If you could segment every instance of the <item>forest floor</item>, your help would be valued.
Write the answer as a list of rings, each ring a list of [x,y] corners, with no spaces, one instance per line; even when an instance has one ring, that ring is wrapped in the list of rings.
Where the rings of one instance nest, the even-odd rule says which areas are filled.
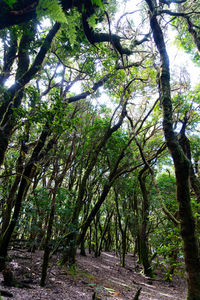
[[[112,253],[108,252],[103,252],[100,257],[95,258],[93,254],[89,254],[85,257],[77,255],[77,265],[76,270],[57,266],[58,257],[53,256],[49,270],[49,274],[47,280],[47,284],[45,288],[40,287],[39,283],[41,271],[42,254],[41,250],[34,253],[30,253],[24,250],[17,251],[10,251],[12,260],[9,264],[14,271],[17,279],[25,282],[26,287],[20,288],[14,287],[10,288],[3,286],[3,278],[1,274],[0,279],[0,290],[8,291],[13,294],[13,298],[6,297],[2,297],[3,300],[7,300],[11,299],[18,300],[28,300],[32,299],[37,300],[85,300],[100,299],[104,300],[108,299],[113,300],[133,299],[135,294],[140,287],[142,288],[139,299],[142,300],[155,300],[159,299],[170,300],[184,300],[186,297],[186,279],[178,277],[173,278],[171,283],[164,281],[160,271],[157,271],[156,278],[152,280],[144,276],[141,272],[141,267],[137,265],[136,260],[131,254],[127,254],[126,259],[126,268],[121,268],[119,258]]]

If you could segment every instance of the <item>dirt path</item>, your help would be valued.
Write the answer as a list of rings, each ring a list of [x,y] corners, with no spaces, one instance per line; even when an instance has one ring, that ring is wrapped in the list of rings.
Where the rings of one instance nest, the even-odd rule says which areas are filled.
[[[96,258],[92,255],[88,255],[84,258],[77,254],[77,270],[72,269],[62,268],[56,265],[57,257],[53,258],[46,287],[42,289],[39,285],[39,281],[40,277],[42,252],[37,251],[34,255],[25,251],[12,252],[13,259],[10,266],[15,269],[16,277],[25,281],[30,288],[4,288],[2,281],[2,274],[0,278],[0,289],[7,290],[13,294],[13,298],[1,297],[5,300],[11,299],[20,300],[28,300],[32,299],[37,300],[91,300],[94,293],[102,300],[110,299],[117,300],[133,299],[138,288],[142,288],[139,300],[155,300],[159,299],[168,300],[184,300],[186,297],[186,281],[181,278],[174,278],[173,283],[168,283],[162,280],[161,276],[158,274],[155,280],[151,280],[140,273],[141,270],[132,255],[128,254],[126,258],[126,268],[122,268],[119,263],[119,258],[115,257],[112,253],[102,253],[101,257]]]

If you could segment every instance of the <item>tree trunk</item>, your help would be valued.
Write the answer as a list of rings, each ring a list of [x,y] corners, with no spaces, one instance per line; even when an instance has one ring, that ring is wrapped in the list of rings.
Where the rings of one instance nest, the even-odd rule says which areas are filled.
[[[1,106],[0,107],[0,119],[2,127],[0,131],[0,166],[3,162],[5,153],[16,122],[13,112],[13,108],[17,108],[20,107],[23,96],[23,90],[26,84],[28,84],[37,73],[40,69],[47,53],[50,48],[53,39],[58,31],[60,27],[60,23],[55,23],[54,25],[47,35],[42,46],[39,51],[33,63],[30,68],[26,70],[28,67],[28,65],[26,57],[27,49],[25,49],[27,45],[29,37],[28,38],[26,32],[25,42],[22,37],[22,42],[20,54],[19,60],[19,64],[17,72],[17,76],[19,76],[15,82],[4,94],[4,98]],[[23,74],[23,76],[20,75]]]
[[[115,231],[115,255],[118,256],[119,241],[118,225],[118,220],[116,212],[114,217]]]
[[[163,128],[167,145],[173,159],[175,168],[177,187],[177,200],[179,207],[179,213],[181,229],[181,233],[184,247],[184,255],[187,275],[188,291],[187,300],[200,300],[200,262],[198,242],[195,231],[195,224],[190,201],[190,188],[189,183],[190,167],[190,163],[188,159],[185,155],[177,139],[173,129],[172,112],[172,106],[170,88],[170,78],[169,61],[164,40],[163,33],[155,15],[155,8],[151,0],[146,0],[150,10],[150,23],[154,39],[160,55],[161,65],[160,82],[159,82],[161,102],[163,110]]]
[[[102,193],[100,197],[91,211],[87,219],[83,225],[81,229],[81,232],[78,239],[78,243],[79,245],[84,238],[87,231],[87,230],[94,219],[99,210],[101,206],[105,200],[109,192],[113,182],[111,178],[111,182],[105,185],[103,189]]]
[[[5,266],[5,262],[7,254],[9,242],[10,242],[12,234],[15,228],[19,215],[21,207],[22,202],[23,200],[26,196],[31,183],[31,181],[34,176],[36,169],[36,164],[39,159],[39,155],[44,146],[49,133],[48,131],[43,131],[33,152],[31,157],[24,170],[23,174],[16,199],[15,206],[12,218],[9,225],[6,230],[1,236],[0,243],[0,271],[1,269],[2,271]],[[48,149],[52,147],[52,141],[50,141],[47,147]]]
[[[189,120],[186,115],[184,118],[184,119],[180,133],[180,137],[179,142],[185,154],[189,160],[190,162],[190,183],[193,190],[196,196],[197,202],[200,203],[200,181],[198,177],[196,175],[192,164],[191,149],[190,145],[190,141],[186,136],[185,132],[188,120]]]
[[[100,152],[114,132],[118,130],[122,124],[126,114],[126,102],[122,108],[121,114],[117,123],[112,127],[109,126],[102,138],[97,144],[91,154],[91,159],[87,167],[83,177],[79,186],[78,193],[72,218],[72,223],[75,229],[73,236],[73,242],[68,241],[72,245],[77,244],[76,248],[81,242],[84,238],[88,228],[95,217],[106,197],[113,183],[112,180],[115,175],[120,159],[116,164],[113,171],[110,173],[109,180],[110,183],[104,186],[102,193],[99,199],[92,210],[86,221],[82,227],[81,234],[78,238],[78,227],[79,221],[78,221],[80,213],[83,207],[84,203],[83,199],[86,191],[86,187],[88,179],[97,161]],[[64,263],[67,257],[67,251],[63,258],[62,261]],[[76,249],[74,249],[73,253],[76,253]],[[122,155],[121,159],[124,157]],[[75,262],[75,256],[74,259]]]
[[[62,265],[65,264],[67,264],[71,266],[75,264],[76,260],[77,241],[77,233],[75,232],[71,232],[65,239],[64,251],[63,251],[61,260],[60,261]]]
[[[144,272],[145,275],[152,278],[153,276],[152,268],[150,262],[149,256],[148,239],[147,228],[148,224],[149,210],[149,201],[146,187],[145,178],[145,173],[148,167],[146,166],[140,171],[139,178],[140,186],[142,194],[143,199],[142,210],[142,223],[140,231],[140,240],[139,238],[140,244],[140,256],[141,262],[143,266]]]
[[[99,218],[100,218],[99,214],[97,214],[94,220],[95,230],[95,257],[98,257],[98,251],[99,245],[98,240],[99,242],[98,235],[98,228]]]
[[[109,227],[110,221],[113,215],[114,211],[111,211],[109,214],[109,211],[106,217],[106,220],[105,221],[103,230],[101,235],[100,244],[99,242],[98,256],[100,256],[101,252],[104,239]]]
[[[126,219],[126,222],[124,230],[122,236],[122,251],[121,255],[122,253],[121,262],[121,266],[124,267],[125,267],[125,261],[127,249],[127,235],[126,237],[127,231],[127,226],[128,224]]]
[[[44,254],[42,268],[42,274],[40,284],[40,286],[44,287],[46,279],[48,266],[49,262],[50,249],[49,245],[52,233],[53,224],[55,211],[55,200],[57,191],[57,187],[55,187],[55,189],[53,192],[51,205],[51,209],[50,213],[48,226],[47,231],[47,236],[46,236]]]
[[[84,239],[81,243],[80,248],[80,255],[85,256],[86,256],[85,245],[85,241]]]

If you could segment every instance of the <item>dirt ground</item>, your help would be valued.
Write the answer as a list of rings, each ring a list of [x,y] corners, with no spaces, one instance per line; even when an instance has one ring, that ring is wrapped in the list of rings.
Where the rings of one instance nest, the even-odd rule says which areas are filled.
[[[142,275],[140,266],[138,266],[136,260],[131,254],[127,254],[126,259],[126,269],[120,266],[119,258],[112,253],[104,252],[96,259],[93,254],[89,254],[85,257],[77,255],[77,266],[76,270],[63,267],[62,268],[57,265],[58,257],[53,256],[49,270],[49,275],[47,280],[47,284],[45,288],[39,286],[41,270],[42,252],[38,251],[32,254],[24,250],[10,252],[12,259],[10,263],[11,268],[15,270],[15,274],[16,278],[25,283],[26,287],[20,288],[8,288],[3,285],[3,278],[0,274],[0,290],[9,291],[13,296],[12,298],[6,297],[1,298],[5,300],[11,299],[20,300],[28,300],[32,299],[37,300],[85,300],[100,299],[104,300],[108,299],[113,300],[133,299],[136,292],[141,286],[140,300],[155,300],[159,299],[168,300],[182,300],[186,299],[186,279],[175,277],[171,283],[164,281],[161,275],[157,274],[156,278],[152,280]]]

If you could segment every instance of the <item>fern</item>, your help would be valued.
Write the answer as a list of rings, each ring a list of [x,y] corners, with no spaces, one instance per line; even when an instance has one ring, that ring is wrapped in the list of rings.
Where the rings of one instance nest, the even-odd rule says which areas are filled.
[[[91,3],[94,5],[96,5],[103,9],[104,9],[104,6],[101,0],[91,0]]]
[[[79,26],[80,22],[80,18],[81,18],[80,14],[77,9],[73,9],[68,13],[66,15],[67,22],[61,26],[64,28],[66,36],[69,40],[69,42],[71,45],[73,47],[75,43],[77,35],[77,27]]]
[[[96,26],[96,22],[97,24],[96,19],[97,21],[97,16],[94,14],[88,18],[87,21],[90,27],[94,29]]]
[[[74,16],[68,16],[67,21],[68,19],[68,26],[67,35],[69,39],[70,44],[73,46],[75,42],[76,38],[76,25],[77,27],[76,18],[75,20]]]
[[[2,0],[11,8],[13,8],[13,4],[17,1],[15,0]]]
[[[67,21],[61,5],[59,0],[39,0],[39,2],[36,9],[37,17],[40,18],[46,16],[47,16],[57,22],[62,23],[66,23]]]

